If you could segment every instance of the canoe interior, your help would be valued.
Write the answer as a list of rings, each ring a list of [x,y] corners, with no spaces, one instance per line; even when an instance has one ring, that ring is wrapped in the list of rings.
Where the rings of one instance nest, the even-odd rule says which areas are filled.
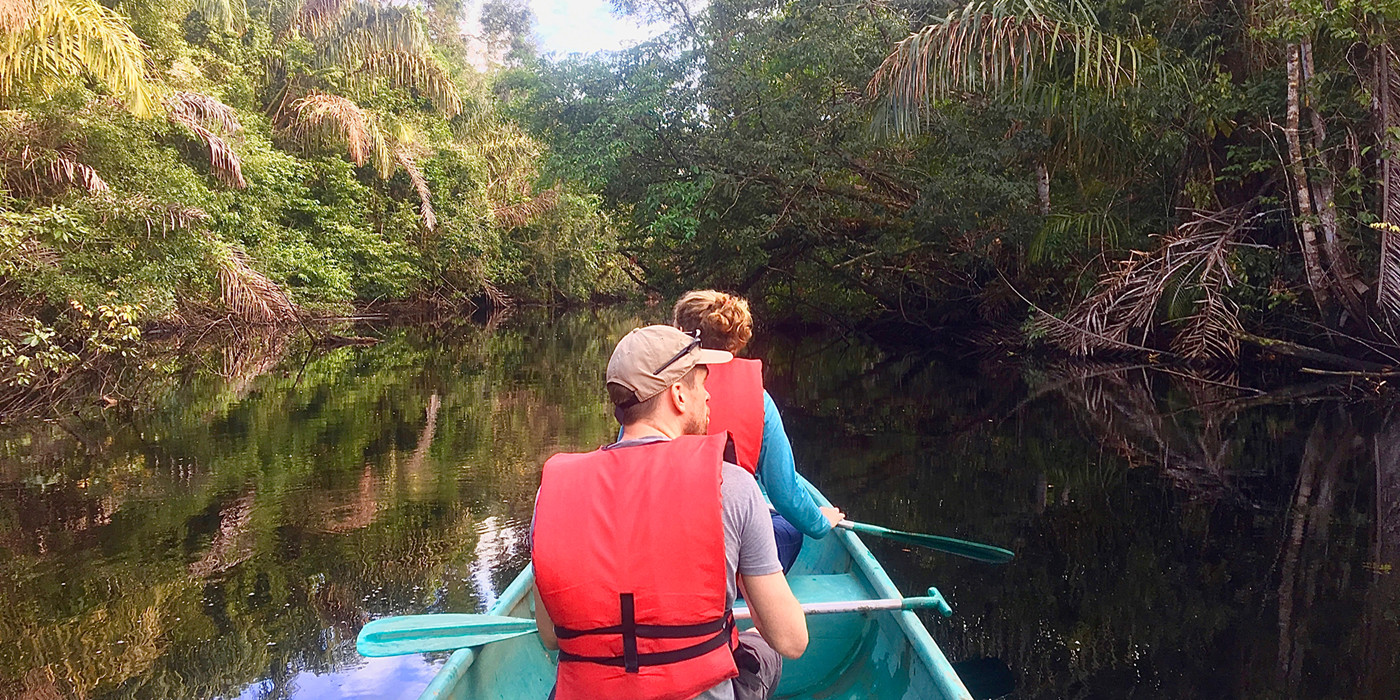
[[[861,614],[817,615],[808,616],[809,647],[801,659],[786,661],[776,697],[800,699],[871,700],[971,700],[968,693],[914,612],[878,612]],[[454,653],[422,696],[420,700],[518,700],[546,698],[553,684],[555,668],[553,656],[541,646],[536,635],[526,636]],[[788,579],[796,595],[803,603],[876,598],[901,597],[879,564],[855,535],[842,529],[820,540],[808,539]],[[528,567],[501,595],[491,614],[532,617],[529,592],[534,576]],[[808,484],[820,503],[826,500]]]

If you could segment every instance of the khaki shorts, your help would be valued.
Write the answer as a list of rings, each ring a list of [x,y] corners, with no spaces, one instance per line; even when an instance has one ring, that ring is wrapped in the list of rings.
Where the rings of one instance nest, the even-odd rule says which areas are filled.
[[[750,630],[739,634],[739,646],[733,653],[740,675],[733,680],[735,700],[767,700],[772,697],[781,676],[782,666],[782,658],[756,631]]]

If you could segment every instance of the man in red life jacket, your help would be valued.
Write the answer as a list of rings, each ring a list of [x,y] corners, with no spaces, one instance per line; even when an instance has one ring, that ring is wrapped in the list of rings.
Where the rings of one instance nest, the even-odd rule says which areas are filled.
[[[607,387],[624,427],[618,442],[591,453],[554,455],[545,465],[535,510],[532,559],[536,575],[536,619],[543,644],[560,650],[555,696],[559,700],[602,698],[625,700],[746,700],[770,696],[780,674],[782,657],[798,658],[808,645],[805,618],[780,569],[767,507],[754,480],[734,463],[727,435],[705,436],[708,423],[707,365],[730,361],[730,353],[702,349],[697,339],[668,326],[651,326],[630,332],[616,347],[607,369]],[[735,635],[731,611],[737,588],[741,588],[758,630]]]

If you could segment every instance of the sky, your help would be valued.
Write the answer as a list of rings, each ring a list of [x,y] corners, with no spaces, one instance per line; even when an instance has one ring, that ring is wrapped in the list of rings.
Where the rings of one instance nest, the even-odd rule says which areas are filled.
[[[659,32],[659,28],[639,26],[634,19],[613,16],[608,0],[530,0],[537,19],[535,34],[541,54],[552,52],[561,55],[577,52],[582,53],[620,49],[644,41]]]

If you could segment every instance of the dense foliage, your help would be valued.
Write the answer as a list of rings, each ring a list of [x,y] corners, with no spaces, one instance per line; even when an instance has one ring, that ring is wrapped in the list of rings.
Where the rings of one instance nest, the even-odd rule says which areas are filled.
[[[315,312],[344,312],[357,302],[434,299],[453,304],[485,300],[582,301],[623,292],[632,285],[614,253],[615,228],[592,194],[563,182],[535,187],[544,146],[503,115],[491,91],[491,74],[474,70],[460,2],[389,3],[378,0],[212,0],[100,4],[93,0],[17,0],[0,6],[0,384],[0,415],[19,388],[97,369],[109,352],[83,329],[98,314],[130,334],[154,321],[183,326],[230,317],[248,323],[286,323]],[[522,19],[515,15],[492,23],[493,41],[508,41]]]
[[[1385,224],[1400,218],[1400,174],[1392,160],[1400,123],[1400,73],[1393,30],[1400,8],[1395,2],[1029,0],[853,2],[842,0],[617,0],[617,9],[670,26],[659,38],[629,50],[538,65],[506,83],[514,111],[550,146],[549,173],[588,183],[629,226],[624,245],[663,292],[710,283],[769,300],[771,314],[795,314],[822,322],[890,319],[929,326],[991,322],[1017,328],[1030,318],[1027,330],[1081,353],[1149,346],[1189,358],[1230,359],[1257,336],[1353,336],[1352,354],[1393,348],[1400,305],[1399,241]]]

